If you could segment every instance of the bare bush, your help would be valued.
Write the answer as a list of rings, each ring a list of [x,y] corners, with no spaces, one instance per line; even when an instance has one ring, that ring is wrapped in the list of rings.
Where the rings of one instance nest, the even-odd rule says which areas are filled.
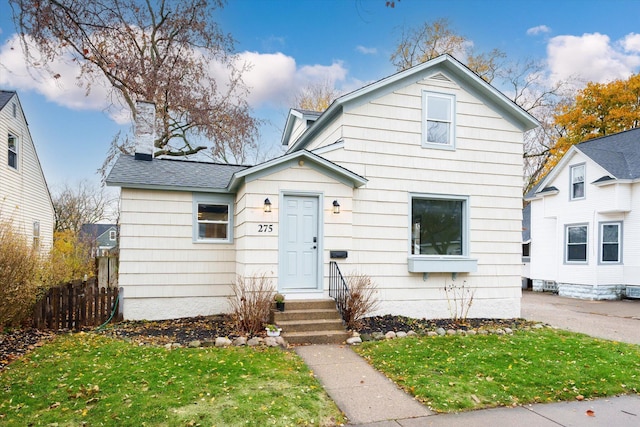
[[[475,289],[472,289],[468,286],[466,281],[463,281],[461,285],[459,285],[452,281],[450,284],[446,283],[444,289],[446,296],[449,310],[452,322],[462,324],[466,323],[468,313],[473,303],[475,293]]]
[[[234,295],[229,298],[232,319],[237,333],[244,334],[254,335],[263,330],[265,323],[268,323],[272,303],[276,292],[273,287],[270,280],[264,274],[259,276],[256,275],[249,277],[238,276],[237,281],[231,285]]]
[[[0,302],[0,327],[16,326],[29,317],[32,308],[36,301],[40,284],[41,262],[37,250],[32,249],[24,236],[15,232],[10,222],[0,220]]]
[[[358,329],[361,325],[361,319],[379,307],[379,302],[376,297],[377,291],[377,287],[370,277],[364,274],[355,273],[346,278],[349,291],[344,304],[343,318],[349,329]]]

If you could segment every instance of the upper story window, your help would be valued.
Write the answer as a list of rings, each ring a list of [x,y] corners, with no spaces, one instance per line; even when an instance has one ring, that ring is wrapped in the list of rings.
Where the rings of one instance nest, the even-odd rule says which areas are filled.
[[[115,241],[116,239],[116,231],[114,230],[110,230],[109,233],[109,240],[111,241]]]
[[[231,243],[233,231],[233,197],[225,195],[194,195],[194,215],[193,236],[194,242],[221,243]]]
[[[17,107],[15,103],[12,103],[12,114],[15,119],[17,116]]]
[[[451,255],[468,256],[468,232],[467,228],[468,218],[468,203],[466,197],[447,196],[447,197],[424,195],[426,196],[414,195],[411,200],[411,255],[434,255],[438,256]]]
[[[585,197],[585,164],[579,164],[571,167],[570,171],[571,179],[571,200],[582,199]]]
[[[621,224],[620,222],[615,222],[611,223],[600,223],[600,263],[621,263]]]
[[[423,112],[424,116],[423,129],[423,136],[422,147],[454,149],[455,136],[455,96],[451,95],[424,91],[423,94]]]
[[[565,239],[566,245],[565,254],[566,252],[565,261],[568,263],[587,263],[587,243],[588,229],[587,225],[572,225],[566,227],[566,232]]]
[[[17,170],[18,162],[18,141],[16,136],[9,133],[8,136],[8,165],[13,168]]]

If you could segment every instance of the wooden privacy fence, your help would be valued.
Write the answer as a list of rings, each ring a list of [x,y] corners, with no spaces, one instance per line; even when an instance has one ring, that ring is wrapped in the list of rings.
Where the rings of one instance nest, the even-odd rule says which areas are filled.
[[[118,300],[118,288],[100,287],[95,277],[85,281],[76,281],[51,288],[47,291],[46,295],[39,300],[34,309],[33,322],[36,329],[60,329],[79,330],[84,327],[99,326],[108,320],[111,315]],[[122,320],[117,308],[112,320]]]

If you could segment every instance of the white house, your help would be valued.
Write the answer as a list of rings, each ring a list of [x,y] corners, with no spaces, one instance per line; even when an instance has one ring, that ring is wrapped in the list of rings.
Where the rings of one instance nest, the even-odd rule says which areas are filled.
[[[44,254],[52,246],[54,225],[54,210],[52,201],[42,169],[31,137],[26,119],[16,92],[0,90],[0,132],[3,136],[0,140],[0,151],[3,160],[0,166],[0,219],[4,221],[10,221],[15,229],[26,237],[29,243],[38,248]]]
[[[463,284],[475,294],[469,317],[511,318],[520,316],[521,280],[521,190],[523,133],[537,126],[536,120],[455,59],[445,55],[366,86],[336,100],[323,114],[292,109],[281,141],[288,148],[285,155],[252,167],[154,159],[146,133],[136,156],[121,156],[107,178],[108,185],[121,187],[119,284],[122,288],[125,319],[158,319],[227,312],[231,284],[239,276],[266,275],[287,299],[327,298],[331,262],[336,261],[344,275],[356,272],[370,276],[377,285],[381,313],[443,319],[451,316],[444,285]]]
[[[582,142],[572,147],[549,173],[526,197],[531,207],[531,250],[530,275],[534,290],[557,290],[559,295],[587,299],[618,299],[626,293],[634,294],[639,289],[631,285],[640,285],[640,156],[640,128]]]

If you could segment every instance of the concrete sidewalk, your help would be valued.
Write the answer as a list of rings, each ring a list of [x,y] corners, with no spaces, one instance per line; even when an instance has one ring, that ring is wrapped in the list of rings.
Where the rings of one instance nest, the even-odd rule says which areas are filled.
[[[419,426],[448,427],[501,426],[527,427],[532,426],[548,427],[555,426],[634,427],[640,425],[640,395],[634,395],[578,402],[565,402],[550,404],[538,404],[520,407],[481,410],[452,414],[443,414],[437,415],[411,397],[383,375],[374,369],[362,358],[347,346],[335,345],[312,345],[295,348],[296,353],[301,357],[319,380],[329,395],[348,418],[349,424],[370,427],[415,427]]]

